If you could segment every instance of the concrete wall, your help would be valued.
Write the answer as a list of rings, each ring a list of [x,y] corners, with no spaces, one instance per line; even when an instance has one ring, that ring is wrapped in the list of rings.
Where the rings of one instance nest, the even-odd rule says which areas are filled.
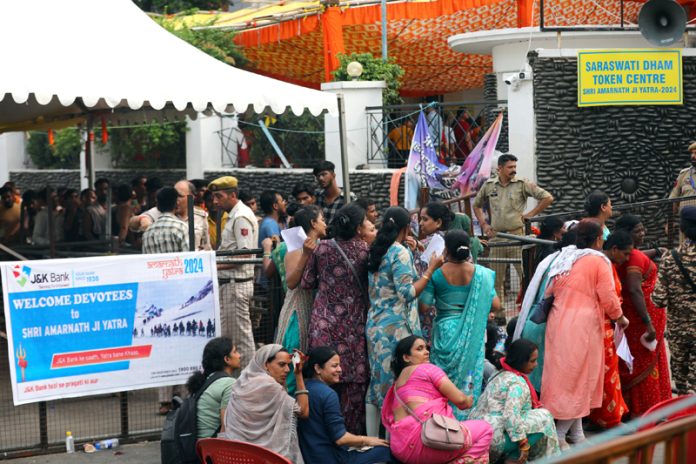
[[[673,185],[679,170],[689,166],[689,155],[687,148],[696,138],[696,125],[692,122],[696,111],[696,57],[683,55],[683,78],[684,104],[665,106],[615,106],[579,108],[577,104],[577,63],[575,57],[540,57],[533,59],[534,77],[534,111],[536,115],[536,150],[538,183],[552,193],[556,199],[550,210],[556,212],[582,209],[585,196],[592,190],[599,189],[607,193],[615,205],[666,198]],[[659,235],[670,207],[662,207],[638,212],[647,224],[648,232]]]

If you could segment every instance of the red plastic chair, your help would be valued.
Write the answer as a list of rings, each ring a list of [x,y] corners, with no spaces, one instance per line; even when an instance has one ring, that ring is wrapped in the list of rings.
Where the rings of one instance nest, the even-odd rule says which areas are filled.
[[[281,455],[264,447],[243,442],[216,438],[206,438],[198,440],[196,445],[197,453],[202,463],[207,464],[292,464],[292,461]]]
[[[678,412],[674,413],[663,420],[655,423],[646,425],[639,429],[639,432],[651,429],[670,422],[696,414],[696,406],[692,406]],[[696,431],[686,434],[687,446],[687,462],[692,463],[696,463]],[[694,395],[676,397],[663,401],[655,405],[645,412],[643,417],[653,413],[663,408],[668,407]],[[647,451],[648,457],[647,462],[652,462],[654,451],[654,445]],[[676,442],[673,456],[677,457]],[[638,456],[639,461],[643,456]],[[664,463],[667,464],[674,464],[672,463]]]

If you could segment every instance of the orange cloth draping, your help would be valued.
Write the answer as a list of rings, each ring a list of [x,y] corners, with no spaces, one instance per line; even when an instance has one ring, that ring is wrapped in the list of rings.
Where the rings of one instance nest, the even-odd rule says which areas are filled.
[[[505,0],[438,0],[430,2],[393,2],[387,4],[387,13],[388,21],[404,19],[423,19],[434,18],[455,13],[459,11],[498,3]],[[234,39],[237,44],[245,46],[257,46],[286,39],[317,30],[319,23],[317,16],[309,16],[257,29],[246,30],[238,33]],[[373,5],[348,8],[342,11],[343,25],[360,25],[381,22],[381,5]],[[322,14],[327,14],[328,10]]]
[[[342,14],[340,8],[335,6],[328,7],[322,16],[323,37],[324,47],[324,74],[325,82],[330,82],[332,80],[331,72],[335,70],[339,67],[339,63],[338,54],[343,54],[345,51],[342,26],[343,22]]]

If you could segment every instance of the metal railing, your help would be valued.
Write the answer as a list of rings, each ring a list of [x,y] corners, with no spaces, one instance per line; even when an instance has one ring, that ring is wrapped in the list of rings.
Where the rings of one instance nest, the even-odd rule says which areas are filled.
[[[479,139],[485,132],[500,111],[506,111],[507,100],[481,100],[444,103],[433,102],[426,105],[412,104],[366,107],[366,119],[368,164],[391,168],[400,168],[405,166],[420,108],[428,108],[431,112],[426,117],[429,131],[439,154],[446,163],[454,162],[461,164]],[[503,133],[499,139],[498,146],[501,151],[507,151],[507,122],[504,122]]]
[[[165,416],[156,414],[159,407],[157,388],[153,388],[101,395],[89,396],[14,406],[10,379],[7,343],[0,343],[0,375],[6,382],[0,382],[0,415],[3,419],[0,429],[0,460],[11,458],[64,451],[65,431],[71,430],[77,445],[116,436],[123,444],[145,440],[159,440]],[[278,314],[282,303],[282,288],[278,277],[267,279],[262,283],[258,276],[261,272],[261,249],[218,252],[218,263],[253,264],[257,267],[254,292],[250,305],[250,313],[255,341],[262,344],[271,343],[274,337]],[[11,249],[12,259],[28,258]],[[2,313],[2,297],[0,293],[0,313]],[[32,258],[41,258],[40,254],[34,253]],[[90,255],[105,255],[98,251]],[[42,246],[41,253],[46,253],[46,248]],[[30,253],[34,251],[28,246]]]
[[[673,403],[666,405],[647,415],[624,424],[591,438],[587,442],[572,448],[566,453],[543,460],[544,464],[558,463],[569,464],[604,464],[628,458],[629,462],[645,464],[658,462],[666,464],[691,464],[695,450],[687,435],[696,433],[696,414],[690,413],[696,405],[696,396],[688,396]],[[658,445],[664,446],[662,459],[654,459]]]

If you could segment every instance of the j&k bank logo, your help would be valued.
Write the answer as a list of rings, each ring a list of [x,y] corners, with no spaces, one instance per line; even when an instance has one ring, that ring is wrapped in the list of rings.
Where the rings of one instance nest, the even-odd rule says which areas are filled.
[[[13,269],[13,275],[17,284],[21,287],[24,287],[26,283],[27,283],[31,276],[31,270],[28,266],[24,266],[16,265]]]
[[[41,289],[62,288],[70,286],[70,272],[41,272],[24,265],[17,265],[13,267],[13,275],[16,283],[25,290],[35,288]]]

